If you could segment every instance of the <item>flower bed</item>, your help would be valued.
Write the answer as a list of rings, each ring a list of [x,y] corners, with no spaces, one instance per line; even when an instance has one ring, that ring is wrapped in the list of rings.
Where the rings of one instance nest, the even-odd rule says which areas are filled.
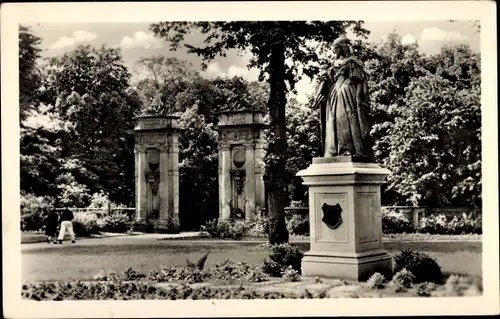
[[[348,297],[375,296],[379,297],[416,296],[450,296],[479,295],[483,292],[481,282],[471,277],[452,276],[446,281],[436,260],[424,253],[408,250],[404,250],[394,255],[397,274],[391,279],[376,273],[365,283],[350,282],[343,280],[302,278],[300,274],[302,252],[295,247],[285,244],[270,247],[269,258],[265,259],[262,265],[256,265],[226,259],[205,269],[205,264],[210,254],[208,250],[200,259],[194,261],[186,260],[186,267],[165,266],[151,270],[146,274],[131,268],[126,269],[122,274],[108,273],[102,272],[91,279],[32,283],[25,284],[22,288],[22,298],[34,300],[54,300],[153,299],[259,299]],[[344,289],[347,285],[353,288]]]

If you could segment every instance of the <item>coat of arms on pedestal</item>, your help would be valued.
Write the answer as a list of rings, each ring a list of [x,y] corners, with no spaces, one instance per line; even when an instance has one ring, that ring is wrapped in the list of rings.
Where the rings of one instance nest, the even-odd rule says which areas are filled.
[[[342,209],[338,203],[335,205],[329,205],[325,203],[324,203],[322,207],[323,215],[322,221],[332,230],[338,228],[342,222],[341,214],[342,210]]]

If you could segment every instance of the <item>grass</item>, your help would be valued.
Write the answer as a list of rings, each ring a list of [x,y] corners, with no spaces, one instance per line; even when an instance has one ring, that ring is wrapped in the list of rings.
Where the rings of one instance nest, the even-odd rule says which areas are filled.
[[[129,267],[145,273],[162,265],[186,266],[186,258],[192,261],[202,256],[208,250],[212,251],[206,263],[208,267],[229,258],[238,261],[243,261],[253,264],[261,264],[270,251],[254,243],[240,243],[236,242],[218,243],[211,243],[207,241],[162,241],[129,237],[122,238],[88,239],[73,245],[69,244],[60,245],[38,244],[22,250],[22,275],[23,281],[85,279],[90,279],[101,271],[122,273]],[[455,273],[482,277],[482,246],[480,242],[437,242],[429,243],[407,242],[385,242],[383,247],[393,254],[403,249],[410,249],[422,251],[437,259],[444,273]],[[309,243],[295,244],[302,250],[306,252],[309,248]]]

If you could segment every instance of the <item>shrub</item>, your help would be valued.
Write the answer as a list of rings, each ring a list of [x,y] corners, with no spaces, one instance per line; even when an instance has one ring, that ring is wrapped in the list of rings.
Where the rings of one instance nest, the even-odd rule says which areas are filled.
[[[202,282],[209,277],[209,273],[199,269],[195,267],[193,268],[185,268],[169,266],[165,266],[158,270],[151,270],[147,276],[147,279],[150,280],[160,282],[167,282],[184,281],[189,283],[193,283]]]
[[[236,262],[230,259],[227,259],[222,262],[217,264],[211,268],[208,272],[211,279],[221,281],[227,281],[231,282],[235,281],[242,282],[261,282],[266,280],[266,277],[261,267],[257,266],[251,265],[245,262]]]
[[[447,234],[448,232],[448,222],[446,216],[442,214],[439,214],[441,215],[437,215],[428,217],[423,217],[420,221],[420,223],[419,232],[433,234]]]
[[[230,225],[228,234],[227,238],[234,239],[239,239],[243,238],[246,235],[247,229],[244,221],[236,221]]]
[[[32,194],[26,194],[22,193],[20,200],[21,222],[21,231],[37,231],[43,229],[43,220],[50,210],[54,209],[53,204],[54,200],[52,198],[40,196],[38,197]]]
[[[102,217],[98,220],[98,224],[99,228],[103,231],[109,232],[122,233],[128,232],[132,226],[130,221],[128,215],[121,213],[117,212]]]
[[[67,207],[84,207],[88,204],[91,197],[89,194],[89,190],[87,186],[76,181],[74,176],[70,173],[64,173],[57,177],[56,181],[59,194],[57,198],[59,203]]]
[[[288,266],[282,273],[282,277],[285,281],[290,282],[297,282],[301,280],[300,275],[298,271],[294,269],[290,266]]]
[[[96,213],[90,212],[77,212],[74,214],[73,227],[74,231],[77,236],[81,236],[83,237],[98,233],[100,232],[100,221]]]
[[[414,231],[412,223],[409,221],[403,213],[390,210],[386,209],[382,209],[382,232],[386,234],[405,233],[409,233]]]
[[[376,272],[370,277],[366,283],[366,286],[371,289],[376,289],[383,288],[383,284],[385,281],[385,277],[381,274],[377,272]]]
[[[394,256],[395,269],[393,270],[398,273],[400,270],[405,269],[413,274],[415,283],[430,282],[437,283],[441,283],[443,276],[440,267],[434,259],[424,253],[416,252],[409,250],[403,250]]]
[[[263,268],[264,272],[272,276],[277,277],[281,276],[284,271],[290,266],[301,274],[301,262],[303,254],[299,249],[288,244],[281,244],[272,246],[272,251],[268,258],[265,258]]]
[[[466,215],[468,214],[464,213],[459,217],[455,216],[451,219],[447,217],[443,214],[434,215],[427,217],[422,218],[420,221],[420,225],[418,232],[422,233],[437,234],[453,234],[457,235],[464,234],[482,234],[482,217],[473,218],[472,214]]]
[[[447,229],[449,234],[482,234],[482,218],[483,217],[479,216],[473,219],[472,214],[466,215],[468,214],[464,213],[459,217],[455,216],[449,221],[447,225]]]
[[[21,294],[23,298],[40,301],[41,300],[102,300],[117,299],[121,300],[158,299],[162,300],[203,299],[286,299],[295,298],[299,297],[295,293],[273,292],[269,291],[263,292],[237,287],[219,289],[206,287],[191,287],[187,285],[174,286],[166,288],[160,288],[146,282],[91,282],[70,281],[66,282],[44,282],[33,284],[23,284]]]
[[[260,214],[255,215],[252,219],[246,221],[247,235],[248,236],[254,238],[258,238],[267,237],[268,235],[269,228],[269,224],[267,216],[263,216]]]
[[[139,273],[132,268],[130,267],[126,269],[124,273],[124,280],[137,280],[141,278],[143,278],[146,276],[143,274]]]
[[[295,235],[309,235],[309,218],[298,214],[295,214],[288,220],[287,225],[287,229],[290,234]]]
[[[101,208],[106,209],[110,203],[109,196],[108,194],[101,190],[100,192],[93,193],[90,199],[90,204],[89,202],[88,208]]]
[[[415,294],[420,297],[428,297],[432,295],[432,293],[436,290],[436,286],[434,283],[430,282],[422,282],[424,283],[420,283],[415,286]]]
[[[447,280],[444,286],[447,296],[456,296],[473,295],[477,295],[481,293],[481,288],[475,281],[470,278],[455,275],[451,275]]]
[[[245,222],[239,221],[234,222],[230,220],[219,220],[215,219],[208,222],[203,226],[202,225],[201,230],[208,233],[211,238],[226,239],[240,239],[246,235],[246,229]]]
[[[415,276],[409,271],[405,268],[404,268],[394,274],[390,284],[392,284],[398,288],[410,288],[415,280]]]

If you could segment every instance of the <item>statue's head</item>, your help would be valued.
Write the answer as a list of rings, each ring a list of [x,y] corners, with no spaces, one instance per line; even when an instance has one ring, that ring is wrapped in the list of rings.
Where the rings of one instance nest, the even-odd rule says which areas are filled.
[[[350,42],[348,38],[343,34],[341,34],[333,43],[333,49],[336,56],[341,57],[346,57],[351,55]]]

